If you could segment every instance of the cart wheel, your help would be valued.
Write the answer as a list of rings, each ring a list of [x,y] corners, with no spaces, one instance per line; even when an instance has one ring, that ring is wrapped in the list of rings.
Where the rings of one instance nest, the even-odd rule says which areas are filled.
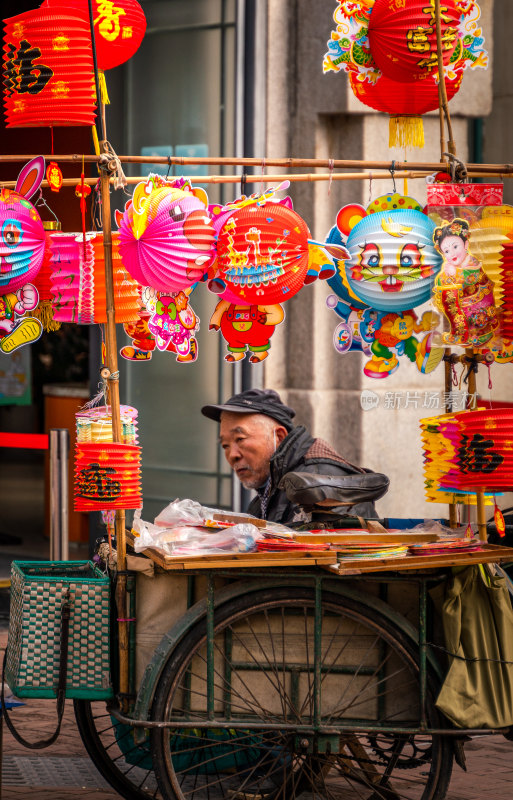
[[[419,727],[419,677],[415,646],[389,619],[351,599],[323,592],[321,626],[316,631],[314,592],[302,587],[268,589],[243,596],[215,610],[213,690],[215,719],[228,727],[208,727],[206,621],[195,624],[171,654],[157,686],[152,711],[154,720],[176,721],[176,728],[151,730],[153,761],[163,797],[178,800],[294,800],[336,800],[443,800],[452,770],[453,747],[446,737],[422,733],[411,735],[387,733],[387,727]],[[428,724],[435,729],[444,726],[433,703],[438,689],[433,675],[428,672],[426,709]],[[315,646],[320,654],[321,697],[314,697]],[[312,726],[318,707],[324,730],[322,735],[303,730],[298,726]],[[383,726],[383,734],[358,731],[368,725]],[[352,726],[340,734],[332,728],[335,724]],[[184,721],[197,723],[197,727],[179,727]]]
[[[118,722],[107,712],[105,703],[100,701],[74,700],[74,708],[76,720],[82,740],[91,759],[101,774],[120,795],[128,800],[156,800],[161,797],[153,769],[151,756],[149,750],[149,743],[137,746],[133,740],[131,728]]]

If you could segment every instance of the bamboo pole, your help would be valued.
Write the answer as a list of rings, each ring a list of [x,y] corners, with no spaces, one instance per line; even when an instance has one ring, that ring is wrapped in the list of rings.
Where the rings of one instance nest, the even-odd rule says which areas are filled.
[[[486,514],[485,505],[484,491],[478,490],[476,493],[476,498],[477,518],[479,538],[482,542],[487,542]],[[477,389],[476,374],[477,369],[470,368],[470,371],[468,377],[468,391],[469,397],[473,399],[475,397]],[[467,359],[471,365],[475,359],[475,354],[472,348],[465,351],[466,352]]]
[[[110,201],[110,180],[106,168],[101,168],[100,179],[102,206],[102,218],[106,292],[106,324],[105,328],[106,344],[106,363],[101,375],[107,379],[109,388],[109,401],[111,408],[113,442],[122,443],[122,430],[120,416],[119,377],[116,333],[112,254],[111,208]],[[128,628],[126,606],[126,557],[125,510],[117,509],[115,521],[117,561],[116,604],[118,615],[119,660],[119,690],[122,706],[125,707],[129,688],[129,677],[128,673],[129,655]],[[100,145],[101,152],[108,154],[107,140],[101,140]]]
[[[396,175],[400,170],[432,173],[447,170],[447,162],[378,161],[368,160],[333,160],[332,164],[328,159],[277,158],[268,159],[224,157],[206,157],[202,158],[116,155],[120,162],[139,164],[152,163],[173,166],[201,165],[216,166],[251,166],[260,168],[279,167],[294,169],[306,167],[332,169],[381,169],[389,172],[393,168]],[[499,177],[513,174],[513,164],[488,164],[467,163],[467,171],[481,174],[485,173]],[[95,155],[73,154],[60,155],[46,154],[44,159],[64,163],[78,163],[81,167],[83,159],[86,163],[98,163],[99,157]],[[17,155],[0,155],[0,163],[22,163],[34,158],[35,154],[21,154]]]
[[[291,183],[335,181],[370,180],[390,180],[390,172],[376,173],[365,173],[348,173],[333,175],[319,173],[289,174],[265,174],[263,181],[261,175],[246,175],[246,184],[261,184],[278,183],[287,180]],[[225,184],[240,184],[241,175],[219,175],[189,176],[181,175],[193,184],[206,184],[210,185]],[[425,173],[409,172],[394,172],[395,179],[422,180],[426,177]],[[468,177],[490,177],[513,178],[513,173],[499,175],[468,172]],[[127,185],[134,185],[146,180],[148,176],[127,177]],[[63,187],[77,187],[78,178],[65,178],[62,183]],[[0,181],[0,188],[14,189],[17,181]],[[92,186],[96,185],[98,178],[84,178],[84,184]],[[44,188],[48,188],[49,184],[46,180],[40,185]],[[110,183],[114,182],[114,178],[109,178]]]
[[[438,67],[439,77],[439,89],[441,104],[444,113],[447,126],[448,138],[448,152],[453,155],[456,155],[456,149],[448,104],[443,61],[441,24],[440,0],[435,0],[436,30]]]

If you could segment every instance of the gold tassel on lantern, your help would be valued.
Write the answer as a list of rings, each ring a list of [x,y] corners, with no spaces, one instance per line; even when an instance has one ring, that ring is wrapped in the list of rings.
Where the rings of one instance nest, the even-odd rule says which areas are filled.
[[[389,147],[395,147],[408,148],[412,147],[423,148],[425,143],[422,118],[418,116],[391,116],[389,123]]]
[[[100,95],[101,101],[103,105],[110,104],[110,100],[108,94],[106,81],[105,74],[103,70],[99,70],[98,73],[99,77]]]

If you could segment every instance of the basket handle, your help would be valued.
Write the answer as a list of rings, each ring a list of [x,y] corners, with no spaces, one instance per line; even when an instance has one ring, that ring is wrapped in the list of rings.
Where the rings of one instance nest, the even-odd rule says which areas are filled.
[[[68,592],[61,610],[60,660],[59,665],[59,675],[57,691],[57,711],[58,721],[56,730],[49,738],[30,743],[19,734],[8,714],[4,696],[4,683],[7,652],[7,647],[4,652],[2,671],[2,682],[0,696],[0,709],[4,716],[8,729],[16,740],[25,747],[31,749],[43,749],[54,743],[59,735],[64,711],[66,690],[69,632],[70,613],[69,592]]]

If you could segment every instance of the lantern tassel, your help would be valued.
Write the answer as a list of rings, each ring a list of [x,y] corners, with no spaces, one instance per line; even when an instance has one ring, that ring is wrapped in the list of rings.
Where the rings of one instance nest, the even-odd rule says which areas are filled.
[[[389,147],[398,147],[405,148],[412,147],[423,148],[425,143],[423,123],[421,117],[415,116],[395,116],[390,118],[389,127]]]
[[[101,102],[105,105],[110,104],[110,100],[108,94],[106,81],[105,74],[103,70],[99,70],[99,76],[100,96]]]
[[[39,301],[38,307],[26,313],[26,316],[35,317],[41,322],[45,331],[49,332],[59,330],[61,326],[61,323],[53,319],[54,314],[54,310],[50,300]]]

